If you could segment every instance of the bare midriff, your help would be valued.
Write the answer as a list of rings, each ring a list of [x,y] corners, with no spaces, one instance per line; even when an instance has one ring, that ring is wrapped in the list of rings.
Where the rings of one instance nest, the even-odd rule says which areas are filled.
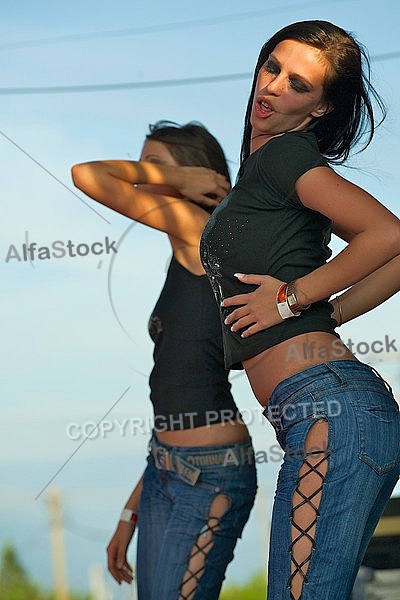
[[[247,427],[241,422],[233,419],[218,423],[188,429],[169,431],[157,431],[156,434],[159,441],[174,446],[206,446],[225,445],[243,442],[249,440],[249,433]]]
[[[285,341],[254,356],[242,362],[246,371],[250,384],[257,399],[261,405],[266,406],[272,393],[278,384],[293,375],[311,367],[326,362],[341,360],[357,360],[355,357],[339,338],[329,333],[323,332],[313,332],[300,335]]]

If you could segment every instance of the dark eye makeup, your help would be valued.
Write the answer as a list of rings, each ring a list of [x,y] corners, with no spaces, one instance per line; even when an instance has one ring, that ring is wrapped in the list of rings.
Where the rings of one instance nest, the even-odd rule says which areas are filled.
[[[263,67],[265,71],[274,75],[278,75],[280,72],[280,67],[270,56],[264,64]],[[294,77],[289,79],[289,83],[292,88],[297,92],[301,93],[305,93],[309,91],[309,88],[300,80]]]

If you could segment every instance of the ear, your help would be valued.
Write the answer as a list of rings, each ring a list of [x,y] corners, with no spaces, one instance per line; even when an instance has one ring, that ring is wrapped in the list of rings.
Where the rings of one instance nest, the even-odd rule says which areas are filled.
[[[331,112],[334,108],[334,106],[330,104],[326,103],[325,103],[323,104],[322,104],[312,111],[311,116],[317,118],[325,115]]]

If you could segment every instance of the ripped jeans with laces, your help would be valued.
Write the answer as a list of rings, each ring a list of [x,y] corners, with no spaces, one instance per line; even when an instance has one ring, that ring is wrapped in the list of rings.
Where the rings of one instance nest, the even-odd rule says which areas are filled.
[[[268,575],[268,600],[349,600],[355,579],[370,538],[398,480],[400,472],[400,427],[399,408],[388,385],[371,367],[355,360],[343,360],[320,364],[289,377],[277,386],[264,413],[275,429],[278,441],[286,453],[279,474],[272,518]]]
[[[251,441],[227,445],[195,447],[177,447],[159,442],[153,433],[148,461],[144,476],[138,521],[137,576],[138,600],[218,600],[227,567],[233,558],[235,546],[249,517],[255,498],[257,486],[254,453]]]

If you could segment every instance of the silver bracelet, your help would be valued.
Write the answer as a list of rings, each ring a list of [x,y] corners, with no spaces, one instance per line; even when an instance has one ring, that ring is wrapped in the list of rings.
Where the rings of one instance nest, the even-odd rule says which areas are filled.
[[[341,302],[340,297],[336,296],[335,299],[337,302],[338,309],[339,315],[339,321],[337,321],[337,326],[340,327],[343,323],[342,302],[341,304]]]
[[[287,302],[290,308],[294,314],[299,313],[303,311],[308,309],[311,305],[309,304],[305,306],[302,305],[298,302],[295,290],[295,286],[296,280],[292,280],[294,281],[289,282],[287,286]]]

